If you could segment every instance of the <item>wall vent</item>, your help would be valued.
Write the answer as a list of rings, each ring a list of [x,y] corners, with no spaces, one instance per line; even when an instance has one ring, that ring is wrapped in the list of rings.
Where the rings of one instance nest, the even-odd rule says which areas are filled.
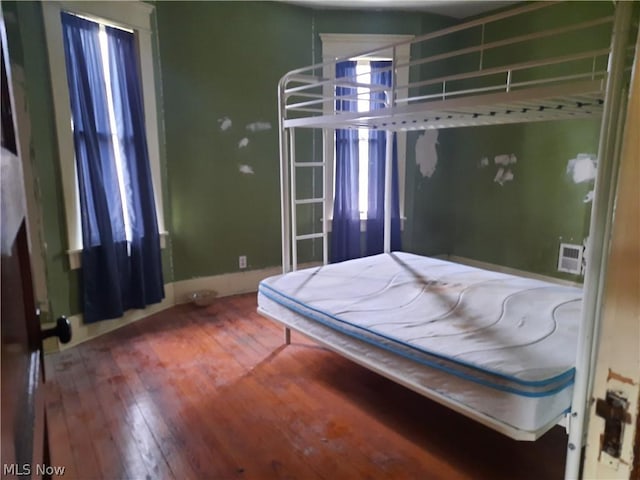
[[[580,275],[582,271],[583,246],[575,244],[561,243],[560,247],[558,263],[558,271]]]

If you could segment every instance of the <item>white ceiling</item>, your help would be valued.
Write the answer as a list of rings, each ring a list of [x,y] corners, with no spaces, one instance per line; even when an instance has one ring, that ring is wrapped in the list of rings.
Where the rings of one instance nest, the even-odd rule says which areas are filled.
[[[280,0],[290,3],[314,8],[335,9],[397,10],[417,11],[443,15],[460,19],[482,13],[516,3],[518,1],[484,0]]]

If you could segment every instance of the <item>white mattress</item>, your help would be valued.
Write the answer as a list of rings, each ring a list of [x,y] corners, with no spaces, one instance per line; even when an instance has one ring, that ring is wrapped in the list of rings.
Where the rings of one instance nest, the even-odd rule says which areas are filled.
[[[374,369],[423,393],[432,392],[439,401],[455,403],[463,413],[468,408],[517,430],[538,432],[549,427],[570,405],[577,335],[582,293],[581,289],[488,271],[453,263],[404,253],[392,253],[373,256],[267,278],[260,284],[258,300],[260,311],[329,345],[335,343],[338,350],[366,365],[371,362]]]

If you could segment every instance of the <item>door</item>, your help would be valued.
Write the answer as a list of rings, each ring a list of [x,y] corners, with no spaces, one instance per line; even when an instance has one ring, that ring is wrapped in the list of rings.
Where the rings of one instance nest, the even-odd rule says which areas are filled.
[[[638,56],[640,40],[637,45],[622,150],[614,219],[604,294],[599,348],[594,379],[593,401],[590,413],[583,479],[640,479],[640,448],[638,424],[640,385],[640,191],[637,186],[640,181],[640,69]]]
[[[3,477],[12,478],[18,475],[31,474],[32,478],[42,478],[36,471],[36,465],[42,466],[47,462],[46,431],[44,409],[41,347],[38,320],[34,306],[25,222],[23,217],[8,251],[3,252],[1,258],[1,315],[0,319],[1,333],[1,420],[1,460]],[[3,151],[3,183],[12,177],[5,176],[5,157]]]
[[[71,334],[69,322],[64,317],[58,320],[56,328],[42,332],[34,294],[27,224],[27,206],[24,189],[23,165],[19,153],[10,70],[7,49],[4,17],[0,15],[0,49],[1,133],[0,244],[0,302],[0,348],[1,416],[0,461],[3,478],[50,478],[52,473],[61,473],[50,465],[44,396],[44,381],[42,339],[56,334],[64,344],[69,341]]]
[[[33,290],[26,222],[26,206],[24,194],[21,161],[17,154],[17,140],[13,118],[6,49],[6,41],[3,34],[1,54],[1,102],[2,108],[1,122],[2,132],[2,198],[0,218],[1,254],[0,259],[1,279],[0,317],[1,345],[1,442],[0,452],[3,478],[12,478],[23,475],[33,478],[47,477],[44,465],[48,463],[48,448],[44,404],[42,346],[40,327]]]

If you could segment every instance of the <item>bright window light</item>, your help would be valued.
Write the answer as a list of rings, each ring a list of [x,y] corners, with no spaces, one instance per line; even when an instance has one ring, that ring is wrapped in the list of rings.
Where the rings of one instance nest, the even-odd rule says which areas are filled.
[[[369,131],[365,128],[358,129],[359,147],[359,210],[361,219],[366,219],[368,207],[369,147]],[[356,66],[357,83],[367,84],[371,84],[371,71],[370,62],[365,60],[359,60]],[[358,99],[357,104],[357,112],[365,112],[370,110],[370,88],[364,87],[358,87],[357,90]]]
[[[108,40],[105,25],[99,23],[99,37],[102,61],[104,72],[105,86],[111,134],[120,194],[123,213],[126,240],[131,243],[132,237],[131,223],[128,212],[129,211],[124,176],[124,162],[121,147],[117,133],[117,127],[111,85],[111,75],[109,63]]]

